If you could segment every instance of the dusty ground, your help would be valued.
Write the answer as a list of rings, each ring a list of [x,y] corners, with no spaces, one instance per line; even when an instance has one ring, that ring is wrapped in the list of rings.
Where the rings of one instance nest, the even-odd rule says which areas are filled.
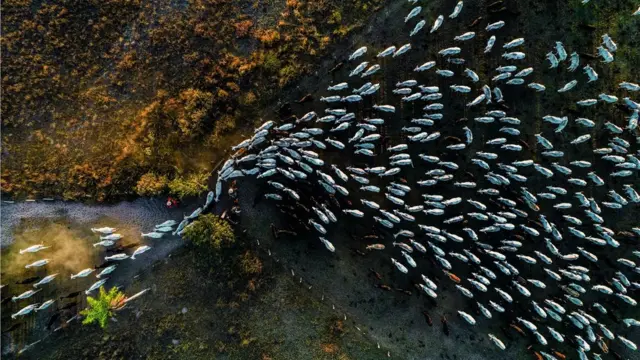
[[[60,273],[52,286],[46,286],[33,298],[40,302],[86,289],[97,280],[94,275],[69,282],[70,275],[86,268],[100,265],[104,262],[105,250],[91,245],[99,241],[98,236],[90,231],[90,227],[115,226],[124,237],[118,244],[134,248],[145,243],[153,249],[134,261],[123,262],[111,276],[107,286],[127,286],[137,273],[159,259],[164,259],[184,242],[179,238],[168,235],[163,239],[140,239],[140,231],[149,232],[154,225],[173,218],[180,218],[184,211],[192,210],[196,205],[174,210],[168,210],[161,199],[139,199],[133,202],[124,202],[114,205],[91,206],[77,203],[51,202],[2,204],[2,281],[3,285],[2,298],[18,294],[31,288],[31,284],[23,285],[14,283],[35,276],[44,276],[55,273]],[[54,312],[54,306],[41,315],[27,320],[24,326],[13,332],[11,337],[3,336],[2,343],[3,353],[49,335],[45,327]],[[53,250],[45,253],[51,262],[45,269],[24,269],[24,265],[44,257],[44,253],[18,255],[18,250],[36,243],[55,244]],[[84,295],[74,299],[58,300],[57,306],[61,308],[69,304],[76,303],[60,318],[67,320],[86,305]],[[19,321],[10,322],[9,315],[27,304],[9,302],[2,307],[2,324],[4,329]],[[57,321],[52,328],[59,326]]]
[[[381,73],[374,79],[383,85],[379,94],[357,106],[348,106],[360,117],[378,117],[369,109],[374,103],[395,105],[398,111],[387,131],[397,135],[406,118],[419,117],[421,111],[410,106],[402,106],[387,95],[398,81],[414,78],[427,85],[438,85],[442,88],[463,79],[458,76],[451,81],[416,75],[410,71],[415,64],[436,58],[437,50],[453,45],[451,37],[473,29],[468,26],[479,16],[483,17],[479,27],[503,19],[508,23],[499,34],[503,41],[518,37],[526,38],[527,65],[536,67],[531,80],[546,84],[548,91],[543,95],[503,85],[510,114],[523,120],[522,137],[530,144],[534,144],[533,135],[549,125],[541,125],[541,117],[546,114],[580,116],[602,120],[592,132],[594,146],[601,147],[606,141],[600,129],[605,118],[623,126],[625,113],[616,108],[601,108],[578,112],[572,102],[605,92],[621,95],[617,88],[618,81],[638,79],[629,69],[639,64],[637,37],[631,36],[640,21],[629,16],[635,5],[626,0],[607,5],[582,6],[576,1],[565,3],[504,1],[505,10],[496,14],[487,10],[487,2],[465,2],[465,9],[456,22],[446,21],[437,36],[430,36],[417,47],[420,51],[410,51],[402,61],[385,60]],[[438,298],[438,306],[434,308],[416,293],[410,281],[390,266],[387,255],[370,255],[364,258],[354,254],[353,249],[363,249],[365,243],[359,243],[344,233],[366,234],[371,224],[362,225],[349,217],[340,226],[330,228],[330,238],[337,247],[336,255],[329,254],[312,234],[310,239],[304,235],[279,240],[270,245],[272,253],[285,261],[289,267],[342,308],[358,322],[369,326],[371,335],[396,356],[413,359],[450,357],[467,358],[486,358],[498,355],[486,337],[486,333],[491,332],[505,339],[498,325],[486,326],[483,321],[471,331],[463,321],[455,318],[455,310],[472,307],[472,302],[468,302],[458,294],[446,291]],[[600,75],[600,81],[589,86],[582,86],[568,96],[557,96],[555,90],[577,76],[562,69],[549,70],[544,58],[558,40],[563,41],[568,51],[576,51],[582,54],[594,54],[604,32],[616,38],[621,49],[616,55],[616,65],[608,67],[583,55],[583,63],[590,63]],[[341,54],[343,59],[359,46],[373,44],[368,51],[374,54],[392,44],[398,46],[405,44],[410,26],[398,26],[400,19],[412,7],[393,3],[402,10],[390,8],[390,16],[378,18]],[[482,54],[486,38],[481,37],[476,41],[471,53],[463,51],[463,57],[480,73],[499,66],[500,51],[495,51],[487,60]],[[264,230],[270,221],[284,227],[290,225],[267,217],[269,207],[259,206],[248,213],[246,224],[265,245]],[[605,210],[605,216],[616,229],[627,229],[637,223],[639,207],[632,206],[621,212]],[[350,69],[346,68],[330,76],[321,74],[315,79],[309,79],[299,94],[345,80]],[[444,112],[450,120],[479,115],[459,105],[472,99],[456,99],[446,90],[442,103],[458,103]],[[376,282],[367,270],[371,267],[383,275],[383,283],[414,291],[412,298],[400,292],[387,293],[372,286]],[[426,309],[437,326],[439,315],[446,315],[451,321],[452,335],[446,338],[440,329],[427,327],[421,314]],[[508,341],[508,352],[499,354],[500,358],[516,358],[529,356],[522,351],[525,345],[536,342],[533,338]],[[429,3],[420,15],[429,23],[440,13],[449,14],[452,4]],[[551,141],[565,149],[564,145],[585,131],[570,125],[563,134],[549,135]],[[472,151],[484,150],[481,143],[496,136],[475,126],[474,133],[476,138]],[[372,158],[348,159],[348,164],[359,167],[381,165],[382,157]],[[567,158],[595,161],[592,153],[568,148]],[[323,106],[293,105],[294,111],[298,116],[314,109],[319,114]],[[324,152],[323,160],[345,164],[340,152]],[[532,188],[538,191],[550,182],[533,173]],[[606,195],[594,187],[587,187],[584,193],[602,201]],[[462,136],[446,124],[434,128],[446,135]],[[632,249],[628,246],[607,255],[613,258],[624,255]],[[468,170],[478,174],[464,159],[458,159],[462,171]],[[347,187],[355,199],[359,198],[357,187],[353,183]],[[623,335],[638,339],[638,333],[620,328]],[[630,356],[620,344],[613,344],[614,351]],[[611,171],[608,167],[595,167],[599,174]],[[397,136],[391,138],[390,145],[404,142]],[[624,183],[640,184],[636,177],[627,179]],[[556,177],[551,185],[565,186]],[[358,88],[364,81],[356,80],[351,87]],[[638,316],[637,311],[629,311],[624,316]],[[517,306],[518,311],[530,311],[528,307]],[[564,353],[573,355],[575,351],[561,348]],[[453,284],[442,283],[445,288],[453,289]],[[539,156],[533,149],[530,156],[535,159]],[[446,279],[442,274],[433,273],[437,278]],[[554,211],[549,218],[554,218],[560,214]]]
[[[411,285],[408,278],[400,274],[389,265],[387,255],[373,254],[363,257],[354,253],[354,249],[363,250],[365,243],[356,243],[348,233],[365,233],[370,229],[351,222],[345,222],[337,228],[332,228],[332,240],[337,247],[336,252],[332,254],[314,237],[283,235],[275,242],[270,233],[265,234],[264,228],[272,221],[279,227],[287,227],[288,223],[258,215],[263,214],[270,205],[262,203],[244,214],[243,225],[247,226],[249,235],[258,239],[263,247],[269,248],[273,257],[280,259],[285,268],[293,272],[311,286],[313,291],[336,306],[339,313],[344,313],[359,327],[369,334],[372,339],[389,350],[396,359],[437,359],[441,358],[462,359],[487,359],[495,353],[491,344],[482,337],[480,328],[471,329],[455,318],[455,309],[464,307],[464,300],[455,291],[452,284],[442,283],[443,290],[435,306]],[[373,286],[378,283],[412,291],[412,297],[398,291],[387,292]],[[439,322],[442,315],[448,316],[450,322],[451,336],[444,336]],[[520,346],[512,346],[506,356],[520,355]],[[433,322],[433,327],[428,326],[421,311],[427,311]],[[370,272],[370,268],[380,273],[383,281],[377,281]]]
[[[104,332],[96,328],[75,326],[55,333],[44,343],[22,357],[37,359],[79,359],[83,358],[106,359],[212,359],[381,359],[386,357],[385,349],[378,349],[372,339],[354,328],[349,320],[345,322],[342,314],[332,310],[329,300],[320,298],[303,283],[292,277],[273,258],[264,261],[264,275],[250,284],[238,274],[229,272],[225,265],[192,248],[187,248],[160,262],[142,274],[127,288],[127,292],[135,292],[150,286],[150,293],[119,314],[117,323],[111,323]]]

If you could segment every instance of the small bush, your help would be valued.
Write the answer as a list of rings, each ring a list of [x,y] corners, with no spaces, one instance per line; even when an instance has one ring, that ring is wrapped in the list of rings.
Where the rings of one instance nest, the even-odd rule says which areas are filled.
[[[340,11],[338,10],[334,10],[330,16],[327,22],[330,24],[340,24],[342,20],[342,15]]]
[[[185,138],[191,138],[199,131],[208,113],[213,108],[213,97],[212,93],[193,89],[188,89],[181,92],[178,99],[174,101],[178,109],[176,114],[178,126]],[[217,94],[217,97],[226,98],[228,94],[223,90],[220,89]]]
[[[207,189],[206,184],[208,178],[208,174],[204,173],[202,174],[193,174],[186,177],[179,176],[174,179],[168,184],[170,192],[180,198],[188,196],[193,196],[199,194]]]
[[[241,264],[243,272],[248,275],[253,275],[260,274],[262,270],[262,264],[259,258],[249,251],[246,251],[243,255],[241,259]]]
[[[301,69],[295,65],[288,65],[280,69],[279,74],[279,83],[281,87],[285,86],[286,85],[291,81],[295,79],[301,73]]]
[[[213,135],[216,137],[216,142],[221,141],[223,136],[233,131],[236,127],[236,117],[230,114],[226,114],[221,117],[218,121],[216,121]]]
[[[189,226],[185,228],[184,236],[190,240],[195,244],[201,246],[210,246],[214,249],[228,248],[235,243],[235,236],[232,228],[228,222],[213,214],[206,214],[201,216]]]
[[[112,317],[114,309],[121,307],[126,296],[115,287],[112,287],[108,294],[103,287],[100,287],[98,298],[87,297],[87,301],[90,306],[80,312],[85,318],[82,323],[85,325],[97,322],[101,328],[106,328],[108,319]]]
[[[273,45],[280,40],[280,34],[278,31],[271,29],[264,29],[266,30],[261,30],[256,32],[256,36],[258,39],[260,41],[267,46],[269,46]]]
[[[167,176],[160,176],[153,173],[147,173],[142,176],[138,181],[135,187],[136,193],[142,196],[155,196],[160,194],[166,189],[168,182]]]
[[[277,73],[279,70],[281,66],[281,62],[278,57],[277,53],[272,51],[268,51],[270,52],[265,53],[262,65],[265,70],[266,71],[270,73]]]
[[[249,33],[251,28],[254,24],[253,21],[249,20],[245,20],[237,22],[233,24],[236,33],[236,37],[241,38],[246,37]]]
[[[251,91],[247,91],[240,99],[240,103],[245,106],[249,106],[253,105],[256,101],[257,99],[255,93]]]

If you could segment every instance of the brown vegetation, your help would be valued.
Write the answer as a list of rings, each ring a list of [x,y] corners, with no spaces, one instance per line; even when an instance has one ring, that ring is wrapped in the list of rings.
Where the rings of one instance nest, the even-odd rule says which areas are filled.
[[[262,273],[262,263],[258,257],[250,251],[248,249],[242,256],[241,261],[241,265],[244,273],[248,275],[256,275]]]
[[[136,185],[135,192],[143,196],[154,196],[159,194],[163,192],[167,186],[168,181],[166,176],[159,176],[153,173],[148,173],[141,176]]]
[[[343,320],[339,319],[335,319],[331,322],[330,327],[330,334],[334,336],[339,336],[343,335],[344,331],[344,324]]]
[[[21,0],[2,1],[3,100],[2,105],[2,192],[17,196],[55,196],[71,199],[91,198],[97,200],[137,193],[143,195],[155,194],[164,189],[163,182],[210,171],[220,152],[237,139],[235,132],[258,121],[260,107],[269,103],[279,90],[273,84],[285,86],[312,69],[332,38],[342,37],[365,20],[382,0],[336,1],[281,0],[264,5],[227,0],[145,1],[135,0],[46,0],[34,3]]]
[[[323,343],[325,344],[321,344],[322,351],[329,354],[334,354],[339,351],[339,349],[338,345],[331,343]]]

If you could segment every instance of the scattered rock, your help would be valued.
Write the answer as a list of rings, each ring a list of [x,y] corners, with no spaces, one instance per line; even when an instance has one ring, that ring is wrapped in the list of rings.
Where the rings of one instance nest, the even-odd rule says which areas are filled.
[[[180,341],[176,339],[173,339],[172,342],[173,345],[176,346],[180,344]]]
[[[185,307],[183,307],[181,311],[182,314],[186,314],[188,311],[189,310]]]

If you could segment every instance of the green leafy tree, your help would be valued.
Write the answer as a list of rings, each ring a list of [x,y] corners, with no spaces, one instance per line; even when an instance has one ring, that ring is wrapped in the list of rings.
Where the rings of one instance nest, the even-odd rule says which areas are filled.
[[[229,247],[235,242],[235,236],[232,227],[228,222],[213,214],[206,214],[200,216],[198,220],[195,221],[185,229],[184,235],[194,243],[198,245],[208,245],[215,249],[219,249]]]
[[[105,291],[104,287],[100,287],[98,298],[87,297],[87,301],[90,306],[80,312],[85,318],[82,323],[86,325],[98,322],[101,328],[105,328],[107,324],[108,319],[113,316],[113,311],[119,309],[124,305],[125,295],[115,287],[112,287],[109,292]]]

